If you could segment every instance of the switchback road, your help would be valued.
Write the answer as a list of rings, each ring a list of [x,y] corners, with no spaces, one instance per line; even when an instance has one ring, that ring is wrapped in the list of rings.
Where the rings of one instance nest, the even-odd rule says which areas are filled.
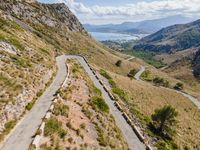
[[[114,116],[117,125],[122,132],[122,133],[126,140],[131,150],[145,150],[145,146],[138,138],[134,132],[131,127],[127,122],[122,115],[122,113],[115,107],[114,103],[109,96],[107,92],[106,92],[93,73],[91,69],[87,63],[81,56],[69,55],[63,55],[56,58],[56,62],[58,67],[58,71],[56,76],[51,85],[46,90],[43,94],[37,101],[34,106],[29,113],[27,113],[24,117],[16,126],[3,144],[3,145],[0,149],[3,150],[27,150],[33,139],[33,137],[40,125],[42,121],[42,119],[45,115],[47,111],[48,111],[53,99],[54,99],[54,95],[59,88],[60,88],[66,77],[67,73],[67,71],[65,63],[67,59],[77,59],[83,67],[91,79],[94,83],[95,86],[101,90],[103,98],[104,98],[108,105],[109,105],[111,114]]]

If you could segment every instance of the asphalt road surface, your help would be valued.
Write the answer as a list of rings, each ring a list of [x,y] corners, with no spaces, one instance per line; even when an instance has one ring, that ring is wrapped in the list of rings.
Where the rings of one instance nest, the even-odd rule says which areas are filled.
[[[41,123],[43,118],[48,110],[54,98],[54,96],[53,96],[59,88],[60,88],[66,77],[67,73],[65,62],[68,59],[76,59],[78,60],[94,83],[95,86],[101,90],[103,98],[104,98],[108,105],[109,105],[111,114],[113,115],[116,121],[117,126],[119,127],[123,134],[131,150],[145,150],[145,146],[138,138],[130,126],[123,117],[120,111],[115,107],[114,103],[109,96],[92,72],[88,65],[84,60],[83,58],[79,56],[69,55],[63,55],[56,58],[57,65],[58,67],[58,71],[56,76],[51,85],[46,90],[43,94],[37,101],[34,106],[29,113],[27,113],[21,121],[20,121],[9,135],[3,145],[0,149],[3,150],[27,150],[33,139],[33,135],[35,134]]]
[[[143,66],[141,66],[140,70],[135,74],[134,78],[139,81],[140,79],[140,77],[145,70],[145,67]]]
[[[180,94],[189,99],[192,103],[198,107],[199,110],[200,108],[200,101],[196,98],[189,94],[181,91],[179,91],[172,89],[164,87],[160,87],[171,91],[173,91]],[[140,77],[145,70],[145,67],[143,66],[141,66],[140,70],[139,70],[137,74],[136,72],[135,78],[136,80],[140,80]]]
[[[54,96],[53,96],[60,87],[66,77],[67,71],[65,63],[65,56],[59,56],[61,57],[57,57],[56,62],[57,60],[58,71],[56,76],[53,82],[52,83],[46,90],[43,94],[36,102],[34,106],[29,113],[26,114],[23,119],[19,122],[11,133],[3,144],[3,145],[0,149],[3,150],[27,150],[33,139],[33,137],[42,121],[42,119],[45,115],[47,111],[48,111],[53,99],[54,99]]]
[[[136,58],[133,56],[129,58],[128,57],[127,61],[130,61]]]

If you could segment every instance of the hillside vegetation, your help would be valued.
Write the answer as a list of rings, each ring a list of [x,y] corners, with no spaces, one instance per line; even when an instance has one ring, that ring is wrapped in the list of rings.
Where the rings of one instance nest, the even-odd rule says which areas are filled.
[[[136,44],[134,45],[133,49],[136,51],[149,52],[153,52],[155,56],[156,59],[164,61],[166,63],[171,66],[176,64],[186,60],[191,64],[190,68],[191,68],[190,72],[194,71],[194,76],[197,77],[199,76],[199,63],[198,58],[199,52],[197,52],[199,48],[200,42],[200,20],[198,20],[191,23],[178,25],[174,25],[169,27],[164,28],[161,30],[142,39]]]
[[[31,3],[25,1],[5,0],[7,1],[1,0],[0,11],[0,69],[0,91],[0,109],[1,113],[0,118],[1,119],[0,126],[0,130],[3,136],[4,125],[11,120],[18,120],[25,110],[26,107],[29,111],[37,98],[41,95],[45,88],[50,83],[56,72],[55,59],[56,56],[66,53],[71,54],[80,54],[84,55],[89,59],[95,63],[97,59],[101,58],[99,62],[102,65],[109,66],[117,61],[117,57],[107,51],[105,47],[95,41],[89,36],[75,16],[71,13],[65,4],[42,4],[37,2]],[[106,64],[101,62],[105,62],[109,60]]]
[[[157,32],[142,39],[139,43],[134,46],[134,49],[138,49],[147,51],[151,51],[161,53],[161,52],[172,53],[190,48],[194,47],[198,47],[200,43],[200,32],[199,28],[200,20],[197,20],[197,21],[187,24],[177,25],[171,26],[163,29]]]
[[[200,78],[200,48],[195,55],[195,56],[192,63],[193,63],[194,72],[193,70],[193,72],[196,77]]]
[[[0,0],[0,53],[0,109],[1,113],[0,118],[0,128],[1,138],[5,136],[24,112],[26,107],[29,111],[36,100],[43,92],[52,80],[56,71],[55,60],[56,56],[63,54],[80,54],[85,56],[93,67],[97,70],[105,69],[111,75],[112,79],[109,84],[113,84],[113,91],[120,101],[125,102],[125,108],[132,116],[136,116],[144,126],[147,124],[148,120],[156,108],[160,108],[167,104],[169,104],[176,108],[179,114],[178,119],[178,133],[175,137],[175,141],[179,147],[183,148],[187,146],[191,148],[198,147],[200,134],[199,131],[199,112],[193,104],[187,99],[179,94],[156,87],[148,83],[137,81],[128,77],[127,74],[132,70],[139,70],[140,65],[147,66],[153,76],[158,76],[164,78],[169,81],[172,86],[181,81],[169,76],[168,73],[164,73],[149,65],[137,58],[130,61],[125,60],[131,56],[112,51],[94,40],[89,36],[75,16],[69,10],[64,4],[53,4],[27,3],[26,1],[4,0]],[[113,123],[114,119],[108,115],[102,115],[100,111],[105,111],[105,113],[109,111],[103,100],[93,96],[92,103],[93,109],[100,112],[99,116],[111,123],[105,127],[109,132],[103,132],[97,126],[98,138],[99,142],[103,145],[116,146],[117,141],[126,148],[126,144],[118,134],[118,130],[112,131],[115,127]],[[68,134],[63,131],[60,121],[53,118],[46,123],[54,130],[47,130],[46,135],[54,133],[58,136],[64,137]],[[68,108],[62,105],[57,107],[59,109],[54,113],[62,116],[68,113]],[[184,90],[191,91],[194,96],[200,96],[198,88],[194,89],[189,86],[184,86]],[[114,140],[107,140],[110,134],[115,136]],[[120,66],[116,66],[116,63],[121,60]],[[80,137],[79,132],[74,132]],[[67,128],[65,124],[65,129],[70,127],[69,123]],[[100,122],[104,124],[104,119]],[[120,140],[116,140],[117,136]],[[70,138],[68,142],[72,142]],[[111,131],[110,127],[113,127]]]

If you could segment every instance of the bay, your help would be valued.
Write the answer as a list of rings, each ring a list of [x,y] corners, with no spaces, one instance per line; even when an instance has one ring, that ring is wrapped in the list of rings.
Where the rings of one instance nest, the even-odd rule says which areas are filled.
[[[134,40],[138,40],[147,35],[143,34],[138,34],[132,35],[117,33],[111,33],[95,32],[89,32],[92,36],[94,38],[99,41],[109,41],[107,40],[114,41],[127,41]]]

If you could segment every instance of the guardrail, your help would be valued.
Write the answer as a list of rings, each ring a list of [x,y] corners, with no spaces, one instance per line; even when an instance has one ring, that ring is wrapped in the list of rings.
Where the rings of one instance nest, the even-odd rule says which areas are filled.
[[[127,122],[131,127],[141,142],[145,144],[146,148],[146,150],[153,150],[151,146],[148,143],[145,138],[141,133],[137,127],[132,121],[128,115],[124,112],[120,104],[117,102],[112,94],[100,79],[97,75],[95,71],[88,62],[85,57],[84,57],[80,55],[79,56],[83,58],[86,63],[94,75],[96,79],[97,79],[102,86],[103,88],[107,93],[109,95],[110,99],[114,101],[114,104],[118,110],[122,112],[122,115]]]
[[[114,103],[115,105],[118,109],[119,110],[123,112],[123,110],[119,103],[117,101]]]
[[[122,115],[127,122],[131,127],[136,134],[140,141],[144,143],[146,147],[146,150],[153,150],[152,148],[145,139],[144,137],[136,126],[132,121],[128,115],[124,112],[120,104],[116,101],[114,96],[112,94],[107,88],[97,75],[95,71],[90,65],[85,57],[81,55],[76,55],[78,56],[82,58],[83,58],[83,59],[86,63],[94,75],[95,77],[99,82],[102,86],[104,90],[105,90],[112,101],[114,101],[114,104],[118,110],[122,112]],[[37,149],[38,145],[35,145],[39,142],[37,142],[39,137],[38,136],[37,134],[36,136],[32,143]],[[49,110],[46,115],[45,118],[49,118],[49,111],[51,115],[52,111],[53,112],[54,105],[52,104],[50,108],[50,112]],[[67,64],[67,67],[68,73],[65,81],[63,82],[62,87],[65,85],[69,76],[69,67]],[[44,126],[43,123],[44,123],[43,121],[39,129]],[[54,103],[58,100],[56,99],[55,98]]]

